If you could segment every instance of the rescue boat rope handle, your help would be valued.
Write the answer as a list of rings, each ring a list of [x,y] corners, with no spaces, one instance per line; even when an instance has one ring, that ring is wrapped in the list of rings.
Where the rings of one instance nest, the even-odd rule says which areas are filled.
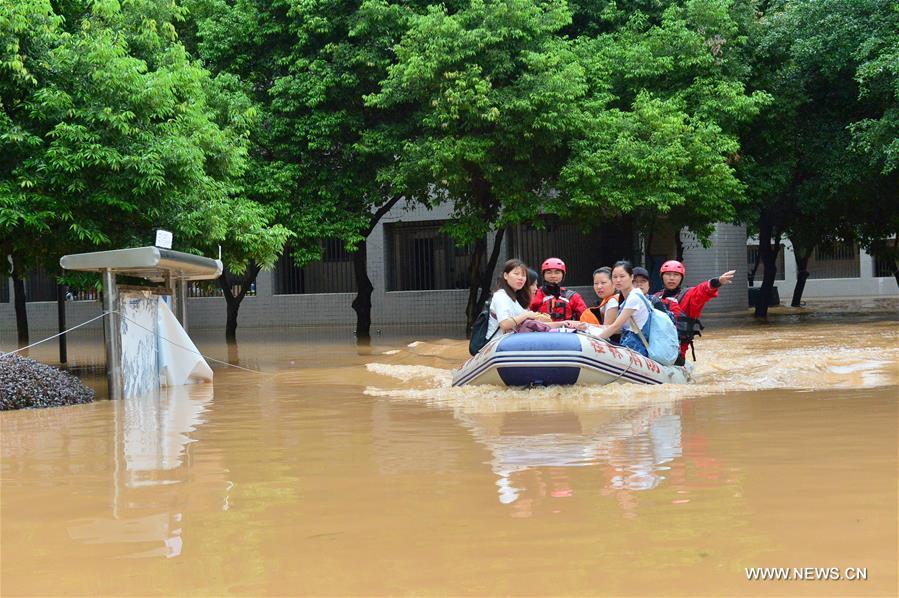
[[[261,375],[273,375],[273,374],[257,370],[250,369],[210,357],[199,352],[179,344],[146,327],[130,318],[117,311],[106,311],[97,316],[61,332],[21,348],[0,354],[0,358],[20,352],[56,338],[106,316],[115,313],[125,320],[153,334],[172,345],[189,352],[194,353],[210,361],[222,364],[227,367],[231,367]]]
[[[585,331],[580,330],[576,330],[575,333],[577,334],[581,334],[587,337],[604,343],[610,346],[615,346],[607,339],[603,339],[603,338],[592,335]],[[630,371],[633,361],[629,359],[626,368],[621,372],[607,384],[610,384],[616,382],[626,374]]]

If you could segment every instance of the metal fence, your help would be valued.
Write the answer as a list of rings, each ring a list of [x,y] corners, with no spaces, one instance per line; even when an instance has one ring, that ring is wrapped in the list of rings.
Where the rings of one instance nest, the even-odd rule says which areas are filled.
[[[49,301],[56,301],[57,297],[57,284],[55,276],[48,275],[42,268],[37,268],[32,270],[28,273],[24,282],[26,301],[30,302]]]
[[[576,224],[562,222],[555,218],[547,217],[545,229],[537,229],[529,225],[512,228],[510,238],[510,256],[517,257],[539,272],[542,261],[549,257],[558,257],[566,263],[567,273],[565,279],[565,285],[592,285],[592,272],[602,266],[610,266],[620,259],[634,260],[635,238],[631,222],[624,221],[604,226],[585,232]]]
[[[440,221],[385,224],[387,279],[387,291],[396,291],[452,289],[468,288],[468,269],[473,250],[473,244],[461,247],[456,246],[451,238],[440,230],[444,223]]]
[[[780,245],[775,264],[777,269],[775,280],[785,280],[784,251],[784,246]],[[747,245],[747,259],[748,273],[752,273],[753,269],[758,258],[759,249],[759,245]],[[765,268],[763,263],[759,260],[759,265],[754,277],[754,281],[760,283],[764,280]]]
[[[308,264],[301,268],[295,265],[291,248],[287,247],[277,263],[274,274],[275,285],[274,294],[354,293],[356,289],[355,278],[351,254],[347,252],[342,242],[334,238],[322,241],[322,260]]]
[[[858,247],[854,244],[844,244],[816,248],[808,264],[808,269],[811,279],[854,278],[860,278],[860,264]]]
[[[876,277],[894,277],[895,263],[893,260],[883,259],[876,259],[873,266],[874,270],[873,275]]]

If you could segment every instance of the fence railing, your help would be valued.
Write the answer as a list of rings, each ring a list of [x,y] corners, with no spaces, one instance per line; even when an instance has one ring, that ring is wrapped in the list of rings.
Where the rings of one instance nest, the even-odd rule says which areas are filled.
[[[816,248],[808,263],[809,279],[851,278],[860,278],[860,272],[859,250],[855,244],[838,244],[838,245]]]

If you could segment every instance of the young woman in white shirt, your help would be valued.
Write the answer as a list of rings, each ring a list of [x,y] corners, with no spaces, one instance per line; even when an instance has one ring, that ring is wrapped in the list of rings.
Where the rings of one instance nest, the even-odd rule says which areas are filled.
[[[617,317],[611,322],[604,326],[599,336],[606,339],[619,332],[622,334],[620,344],[644,356],[648,356],[648,352],[644,344],[633,329],[632,317],[648,341],[650,330],[649,322],[650,316],[645,298],[641,290],[633,285],[633,268],[629,261],[619,261],[614,266],[612,272],[612,280],[614,287],[625,298],[619,309]]]
[[[514,331],[515,328],[528,319],[537,318],[538,314],[527,309],[530,303],[530,290],[526,286],[528,279],[527,266],[519,260],[511,259],[505,263],[502,274],[498,279],[491,300],[489,310],[490,316],[486,335],[489,340],[496,334],[504,334]]]

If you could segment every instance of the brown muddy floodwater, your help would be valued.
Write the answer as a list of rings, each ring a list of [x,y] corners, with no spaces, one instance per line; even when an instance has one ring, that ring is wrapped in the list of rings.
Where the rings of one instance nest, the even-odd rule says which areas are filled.
[[[216,366],[216,382],[126,401],[0,414],[2,461],[0,594],[7,595],[897,595],[897,395],[899,391],[899,318],[894,311],[861,318],[845,314],[779,314],[766,324],[708,319],[706,336],[698,341],[697,383],[688,386],[537,389],[450,388],[450,370],[466,358],[466,342],[414,331],[379,336],[370,347],[356,348],[349,332],[242,331],[238,347],[229,350],[218,331],[194,334],[203,353],[263,372],[259,374]],[[747,567],[821,568],[862,568],[867,580],[748,581]],[[98,387],[103,378],[89,366],[103,363],[101,335],[88,332],[69,343],[70,362]],[[53,362],[53,343],[30,350],[33,358]]]

